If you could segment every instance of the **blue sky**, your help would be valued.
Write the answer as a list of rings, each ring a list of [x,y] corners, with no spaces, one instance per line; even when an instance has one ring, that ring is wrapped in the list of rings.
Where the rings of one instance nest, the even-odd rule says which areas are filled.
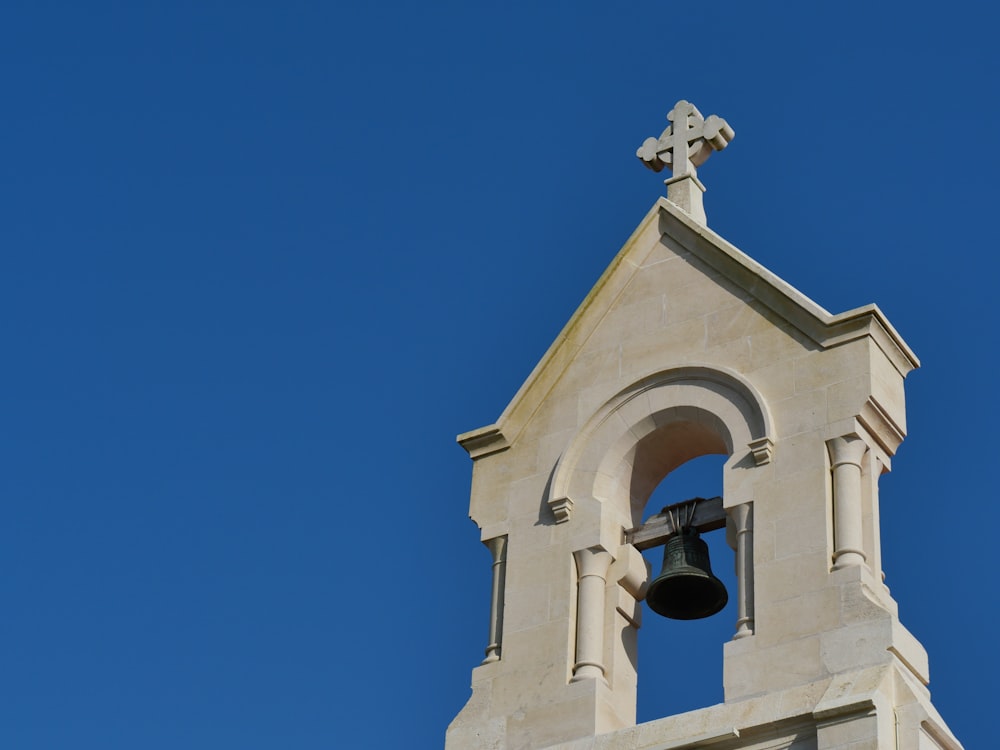
[[[737,137],[701,169],[711,227],[833,313],[876,301],[924,363],[907,381],[909,433],[881,486],[885,568],[904,623],[929,649],[934,703],[967,748],[988,747],[996,650],[995,373],[998,66],[994,10],[965,0],[947,4],[881,3],[426,3],[208,2],[7,3],[0,12],[0,60],[4,97],[0,239],[0,339],[5,357],[0,435],[0,746],[12,748],[436,748],[469,694],[469,677],[486,644],[489,557],[466,513],[471,464],[453,436],[493,421],[664,187],[633,155],[680,97],[729,120]],[[645,719],[719,701],[723,627],[688,666],[689,692],[643,685],[639,713]]]

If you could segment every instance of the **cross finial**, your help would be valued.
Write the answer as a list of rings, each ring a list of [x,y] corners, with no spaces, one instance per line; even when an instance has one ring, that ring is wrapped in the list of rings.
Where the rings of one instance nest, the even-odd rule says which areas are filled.
[[[715,115],[704,118],[695,106],[681,99],[666,116],[670,124],[658,138],[648,137],[637,151],[637,155],[647,167],[657,172],[669,165],[673,176],[665,181],[668,192],[667,198],[702,223],[706,223],[702,195],[705,189],[697,177],[697,167],[704,163],[714,150],[723,150],[736,134],[725,120]]]

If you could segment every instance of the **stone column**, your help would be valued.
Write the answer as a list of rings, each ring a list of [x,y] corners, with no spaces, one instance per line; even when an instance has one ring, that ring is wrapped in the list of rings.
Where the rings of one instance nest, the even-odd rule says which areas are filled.
[[[752,635],[754,631],[753,547],[753,516],[751,503],[745,503],[735,507],[732,512],[732,517],[736,527],[736,570],[738,591],[737,608],[738,619],[736,624],[737,628],[734,638],[738,639]]]
[[[834,546],[834,569],[863,565],[866,561],[863,542],[862,471],[861,463],[867,448],[865,442],[856,436],[843,436],[828,441],[833,474]]]
[[[492,588],[489,629],[489,644],[486,649],[486,658],[481,663],[485,664],[498,661],[500,657],[502,633],[507,536],[503,535],[488,540],[486,544],[492,556]]]
[[[605,668],[603,664],[605,600],[606,579],[612,560],[611,554],[598,546],[574,552],[578,575],[577,627],[576,634],[576,657],[571,682],[605,677]]]

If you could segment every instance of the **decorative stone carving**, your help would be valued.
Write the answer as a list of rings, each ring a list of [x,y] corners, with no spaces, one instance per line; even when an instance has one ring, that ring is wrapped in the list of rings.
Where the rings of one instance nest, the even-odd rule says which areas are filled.
[[[748,445],[752,453],[755,462],[757,466],[765,465],[771,461],[774,444],[770,438],[766,436],[761,438],[750,441]]]
[[[572,500],[569,497],[563,496],[562,497],[554,498],[549,501],[549,506],[555,518],[556,524],[566,522],[570,519],[573,506]]]
[[[694,105],[681,99],[668,114],[667,119],[671,123],[658,138],[648,137],[637,151],[637,156],[649,168],[657,172],[669,166],[673,176],[665,182],[668,189],[668,199],[701,223],[706,223],[702,197],[705,188],[697,177],[697,167],[704,163],[714,150],[723,150],[736,134],[725,120],[715,115],[704,118]]]

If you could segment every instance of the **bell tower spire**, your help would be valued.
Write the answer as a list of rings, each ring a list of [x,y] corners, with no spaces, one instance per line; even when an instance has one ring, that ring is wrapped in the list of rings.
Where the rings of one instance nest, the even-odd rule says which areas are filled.
[[[927,654],[902,624],[880,567],[879,485],[906,433],[904,379],[920,362],[875,305],[832,315],[705,226],[696,168],[734,137],[731,126],[681,100],[670,113],[668,130],[644,143],[638,155],[653,170],[672,167],[667,198],[659,198],[495,423],[458,436],[473,462],[470,513],[491,556],[483,565],[483,631],[486,659],[472,670],[472,696],[447,730],[447,750],[680,750],[714,746],[722,750],[963,750],[930,702]],[[662,718],[636,725],[636,694],[641,675],[637,635],[645,617],[716,618],[726,599],[735,599],[729,637],[721,643],[723,702],[681,714],[664,705]],[[722,496],[669,506],[643,522],[652,492],[665,477],[688,461],[708,454],[723,455]],[[709,563],[696,535],[722,534],[731,551]],[[664,569],[654,578],[640,551],[666,545]],[[726,594],[711,567],[733,565],[737,584]]]

